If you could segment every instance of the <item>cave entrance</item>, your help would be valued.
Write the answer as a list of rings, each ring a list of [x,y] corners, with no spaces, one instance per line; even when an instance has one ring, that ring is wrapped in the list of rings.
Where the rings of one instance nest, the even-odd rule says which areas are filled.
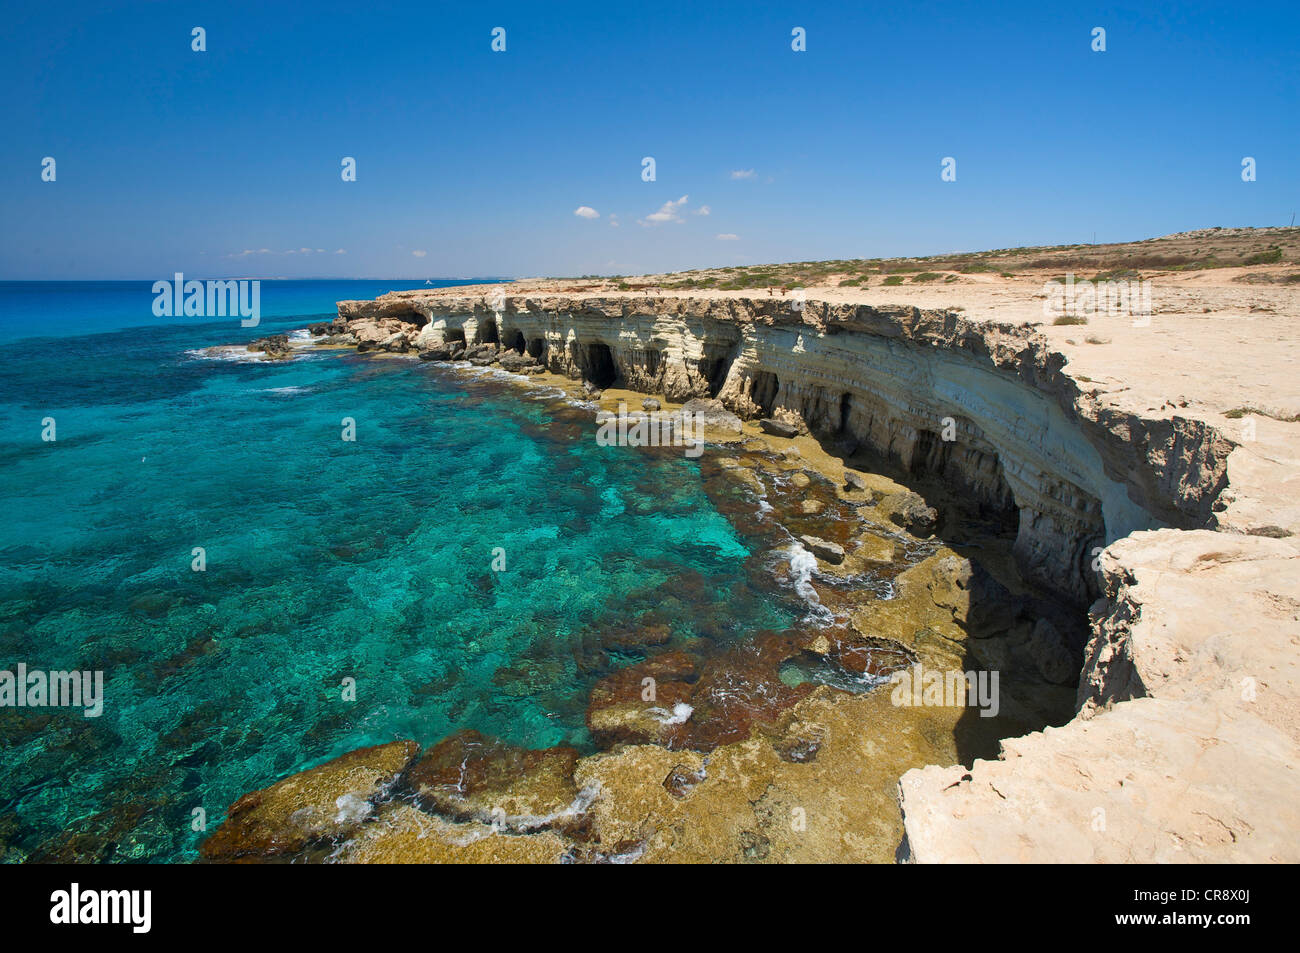
[[[498,333],[495,318],[481,319],[478,324],[476,339],[476,344],[494,344],[498,343]]]
[[[702,359],[699,366],[701,374],[706,380],[710,398],[716,398],[724,384],[732,362],[731,358],[721,357],[720,358]]]
[[[775,407],[775,402],[780,386],[779,380],[776,375],[770,372],[760,371],[755,375],[751,391],[751,399],[759,409],[763,417],[770,417]]]
[[[526,353],[540,363],[545,363],[546,345],[544,338],[536,338],[527,342],[526,349]]]
[[[584,372],[586,379],[599,388],[604,389],[614,384],[618,377],[617,369],[609,346],[601,342],[593,342],[585,346]]]
[[[850,393],[844,393],[841,398],[839,420],[839,430],[842,435],[851,435],[852,398]]]
[[[466,343],[466,336],[463,328],[446,328],[444,331],[444,339],[447,343],[458,342],[462,344]]]
[[[506,347],[522,355],[526,352],[526,342],[523,333],[517,330],[508,334]]]

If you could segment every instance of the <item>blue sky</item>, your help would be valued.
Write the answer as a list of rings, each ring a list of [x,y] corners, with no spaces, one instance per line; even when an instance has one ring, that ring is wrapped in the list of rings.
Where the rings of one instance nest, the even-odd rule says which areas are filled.
[[[402,277],[614,273],[773,261],[931,253],[1033,244],[1134,239],[1212,225],[1286,225],[1300,204],[1300,8],[1295,4],[843,4],[667,3],[646,4],[82,3],[9,5],[1,52],[0,278],[15,279],[270,276]],[[1241,182],[1243,156],[1257,159],[1257,182]],[[957,181],[941,182],[941,159],[957,159]],[[340,179],[345,155],[357,160],[357,182]],[[194,26],[206,29],[206,53],[190,50]],[[791,29],[806,29],[807,51],[791,51]],[[56,182],[40,180],[45,156],[56,158]],[[656,159],[656,181],[641,180],[643,156]],[[1089,48],[1097,25],[1106,29],[1106,53]],[[506,52],[489,48],[496,26],[506,28]]]

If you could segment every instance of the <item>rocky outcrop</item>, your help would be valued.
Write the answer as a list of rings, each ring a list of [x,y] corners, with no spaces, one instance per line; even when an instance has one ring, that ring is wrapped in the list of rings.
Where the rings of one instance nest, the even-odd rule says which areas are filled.
[[[1300,548],[1290,541],[1201,531],[1186,533],[1166,530],[1138,533],[1111,546],[1100,562],[1107,595],[1094,606],[1094,627],[1079,688],[1079,717],[1065,725],[1003,742],[999,760],[910,771],[899,781],[906,836],[902,854],[917,862],[1295,862],[1300,859],[1300,810],[1293,793],[1300,778],[1300,718],[1295,700],[1300,694]]]
[[[421,348],[449,341],[501,344],[523,371],[537,365],[604,388],[613,383],[675,401],[712,397],[740,418],[763,418],[786,434],[802,430],[876,451],[911,473],[935,475],[997,512],[1019,514],[1016,552],[1023,574],[1085,604],[1100,592],[1091,563],[1100,548],[1137,530],[1169,526],[1191,529],[1211,525],[1213,502],[1226,483],[1226,459],[1233,444],[1203,422],[1181,417],[1145,418],[1094,402],[1062,369],[1064,360],[1042,337],[1021,326],[971,323],[950,312],[807,301],[798,309],[790,302],[747,298],[499,296],[396,292],[372,301],[340,301],[339,318],[359,340],[382,339],[400,324]]]
[[[313,769],[297,773],[265,789],[245,794],[230,807],[225,820],[201,846],[201,855],[208,860],[228,861],[248,857],[262,859],[298,853],[313,844],[340,840],[355,831],[373,814],[375,802],[387,795],[420,748],[412,741],[398,741],[383,745],[355,750]]]
[[[287,335],[279,334],[251,341],[247,346],[248,352],[264,354],[267,360],[285,360],[292,356],[292,350]]]

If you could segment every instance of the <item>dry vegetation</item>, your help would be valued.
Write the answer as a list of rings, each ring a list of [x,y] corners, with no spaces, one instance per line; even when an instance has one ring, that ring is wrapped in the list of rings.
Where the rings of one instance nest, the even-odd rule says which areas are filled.
[[[1300,227],[1290,228],[1208,228],[1129,243],[1027,247],[911,258],[851,259],[713,268],[658,275],[600,277],[587,275],[565,290],[580,292],[659,290],[670,291],[710,289],[724,291],[826,287],[860,287],[972,281],[984,276],[1004,278],[1062,278],[1067,274],[1094,280],[1147,277],[1156,272],[1188,272],[1227,268],[1260,268],[1234,276],[1235,282],[1300,284]]]

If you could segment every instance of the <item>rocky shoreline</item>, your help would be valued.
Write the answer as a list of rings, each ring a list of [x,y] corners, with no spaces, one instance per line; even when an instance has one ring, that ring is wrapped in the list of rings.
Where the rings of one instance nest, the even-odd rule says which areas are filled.
[[[744,420],[756,458],[724,468],[731,480],[752,481],[789,442],[819,440],[835,488],[821,506],[872,502],[871,517],[903,535],[927,536],[938,515],[905,486],[843,463],[873,453],[911,479],[938,481],[967,500],[981,518],[1015,525],[1014,564],[1029,589],[1014,594],[982,564],[942,546],[896,576],[892,600],[843,598],[844,625],[821,632],[771,634],[716,659],[654,649],[654,634],[630,634],[647,658],[606,678],[593,693],[588,727],[610,750],[584,758],[570,751],[524,752],[464,734],[445,739],[420,757],[410,741],[357,752],[242,798],[203,849],[208,859],[271,858],[315,850],[337,860],[881,860],[943,860],[1295,859],[1297,819],[1288,792],[1296,767],[1297,553],[1285,515],[1270,513],[1245,486],[1229,488],[1234,442],[1206,420],[1180,414],[1148,416],[1105,399],[1065,371],[1065,359],[1029,327],[968,322],[954,312],[740,298],[490,295],[451,291],[390,293],[372,302],[340,302],[338,320],[309,329],[318,342],[569,379],[595,400],[615,385],[675,403],[692,400]],[[1034,687],[1003,685],[1020,729],[991,732],[967,711],[891,705],[887,690],[858,694],[781,678],[786,666],[821,658],[840,672],[881,675],[911,665],[1027,673]],[[832,513],[823,534],[802,537],[825,573],[860,563],[887,538],[878,529],[850,539]],[[1090,607],[1091,630],[1078,633],[1036,593],[1050,593],[1061,606]],[[708,701],[732,697],[737,686],[762,686],[761,699],[714,717]],[[1064,719],[1050,713],[1053,683],[1071,698]],[[649,708],[636,693],[644,678],[655,678],[660,694]],[[1229,616],[1221,585],[1251,607]]]

